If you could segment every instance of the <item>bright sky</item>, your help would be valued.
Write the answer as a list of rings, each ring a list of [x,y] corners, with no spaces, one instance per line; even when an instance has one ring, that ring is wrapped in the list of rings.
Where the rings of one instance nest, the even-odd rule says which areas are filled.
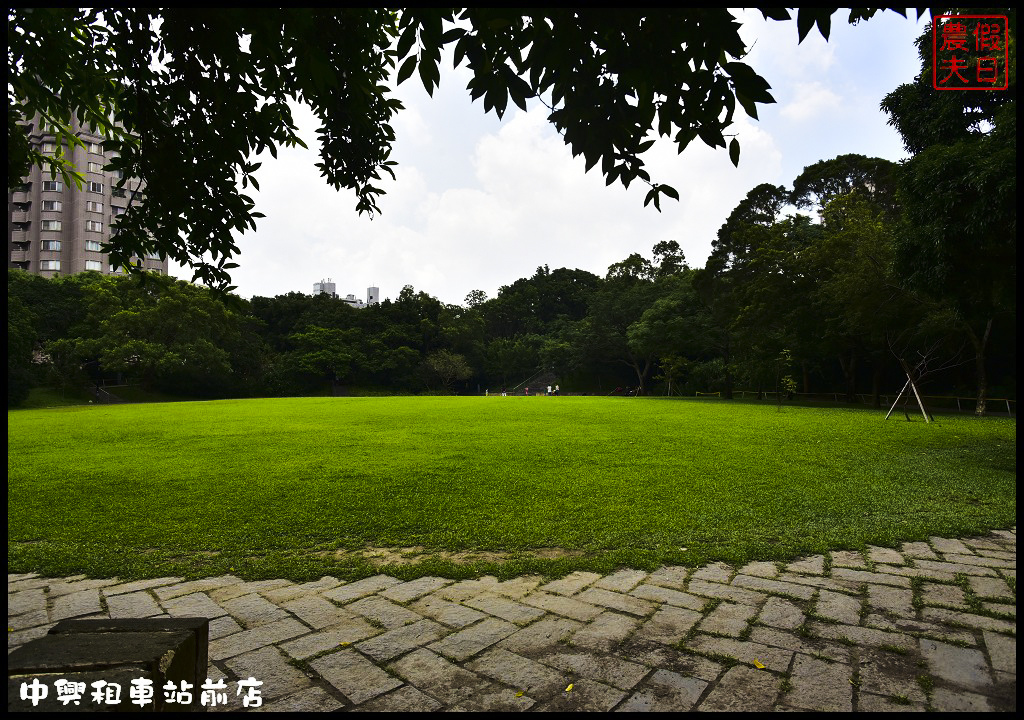
[[[466,67],[451,71],[451,58],[443,59],[440,88],[429,98],[415,73],[396,92],[407,108],[394,119],[397,181],[380,185],[389,192],[379,202],[383,212],[372,220],[355,214],[355,195],[330,189],[317,170],[316,122],[305,107],[294,110],[300,136],[311,149],[280,149],[276,161],[266,152],[257,175],[261,190],[250,194],[265,217],[237,240],[241,253],[231,277],[243,298],[312,291],[314,283],[330,277],[342,297],[350,293],[365,300],[367,286],[379,286],[381,298],[395,298],[405,284],[452,304],[462,304],[470,290],[480,289],[495,298],[499,287],[533,275],[538,266],[578,268],[603,276],[608,266],[637,251],[648,257],[657,241],[677,240],[691,266],[704,266],[719,226],[750,189],[763,182],[789,186],[805,166],[849,152],[898,161],[906,156],[899,136],[878,106],[884,96],[920,71],[914,41],[929,21],[885,12],[857,26],[847,25],[844,10],[834,15],[830,40],[826,43],[816,29],[798,46],[796,22],[765,21],[758,11],[739,11],[744,39],[752,49],[746,61],[768,81],[778,104],[759,107],[760,120],[751,120],[738,108],[733,128],[742,147],[739,168],[733,166],[725,149],[712,150],[697,140],[680,156],[668,141],[660,141],[644,156],[653,179],[677,188],[681,201],[664,199],[661,213],[643,205],[647,185],[606,187],[597,167],[584,175],[584,158],[575,158],[546,119],[546,109],[534,100],[525,113],[510,103],[503,122],[469,99]],[[192,273],[171,263],[171,273],[188,280]]]

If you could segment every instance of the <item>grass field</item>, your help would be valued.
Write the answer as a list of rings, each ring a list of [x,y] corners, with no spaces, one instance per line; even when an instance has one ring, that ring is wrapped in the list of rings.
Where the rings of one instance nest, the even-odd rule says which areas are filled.
[[[408,578],[431,574],[461,578],[485,572],[506,576],[529,572],[557,575],[581,568],[604,573],[620,565],[651,569],[663,563],[694,565],[716,560],[787,559],[801,554],[969,533],[1016,524],[1015,420],[941,416],[934,424],[890,418],[876,410],[784,407],[692,399],[395,397],[240,400],[9,411],[9,571],[139,578],[175,574],[193,577],[233,572],[249,579],[279,577],[303,580],[330,574],[349,580],[383,571]]]

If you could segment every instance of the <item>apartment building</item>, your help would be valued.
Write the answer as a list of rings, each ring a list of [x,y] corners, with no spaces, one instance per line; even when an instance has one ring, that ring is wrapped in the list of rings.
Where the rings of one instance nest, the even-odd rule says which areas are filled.
[[[103,136],[79,125],[73,117],[72,128],[85,143],[85,147],[63,148],[74,166],[86,178],[81,188],[73,183],[69,186],[59,177],[51,179],[49,170],[33,166],[21,186],[9,191],[9,266],[47,277],[93,270],[106,274],[119,274],[122,270],[112,267],[101,246],[113,235],[112,227],[118,215],[126,211],[130,202],[139,202],[142,196],[139,181],[132,179],[121,189],[114,187],[120,179],[120,171],[105,171],[104,167],[116,154],[102,149]],[[56,153],[56,138],[37,118],[27,126],[29,141],[44,154]],[[164,274],[168,273],[168,262],[154,255],[136,259],[148,270]]]

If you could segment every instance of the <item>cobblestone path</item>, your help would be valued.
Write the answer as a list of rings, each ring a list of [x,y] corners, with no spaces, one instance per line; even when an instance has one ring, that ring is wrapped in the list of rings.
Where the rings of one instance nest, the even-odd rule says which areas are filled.
[[[652,573],[624,569],[606,576],[581,571],[551,582],[529,576],[501,582],[492,577],[459,582],[429,577],[405,583],[384,574],[347,584],[330,577],[302,585],[282,580],[244,582],[233,575],[187,582],[172,577],[132,582],[8,575],[9,650],[43,634],[59,619],[94,617],[204,616],[210,618],[210,678],[231,682],[252,676],[262,681],[263,710],[334,711],[532,710],[623,711],[650,710],[1003,711],[1016,709],[1015,528],[981,537],[904,543],[898,550],[872,547],[866,553],[839,551],[782,565],[758,561],[737,569],[719,563],[695,569],[666,566]],[[232,694],[224,710],[242,710],[241,701]]]

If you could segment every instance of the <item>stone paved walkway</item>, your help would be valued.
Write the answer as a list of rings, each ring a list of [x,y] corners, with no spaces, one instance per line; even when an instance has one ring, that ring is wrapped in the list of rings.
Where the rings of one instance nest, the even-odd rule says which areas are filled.
[[[186,582],[174,577],[133,582],[8,575],[9,649],[42,635],[60,618],[202,616],[210,618],[210,677],[231,682],[253,676],[262,681],[263,710],[333,711],[464,710],[829,710],[833,711],[1014,710],[1016,694],[1015,586],[1016,528],[982,537],[905,543],[897,550],[881,548],[808,557],[783,566],[759,561],[737,569],[719,563],[700,568],[664,567],[652,573],[624,569],[606,576],[581,571],[548,583],[534,576],[499,582],[493,577],[457,582],[431,577],[405,582],[383,575],[346,584],[330,577],[302,585],[283,580],[248,582],[229,576]],[[243,709],[233,693],[225,710]]]

